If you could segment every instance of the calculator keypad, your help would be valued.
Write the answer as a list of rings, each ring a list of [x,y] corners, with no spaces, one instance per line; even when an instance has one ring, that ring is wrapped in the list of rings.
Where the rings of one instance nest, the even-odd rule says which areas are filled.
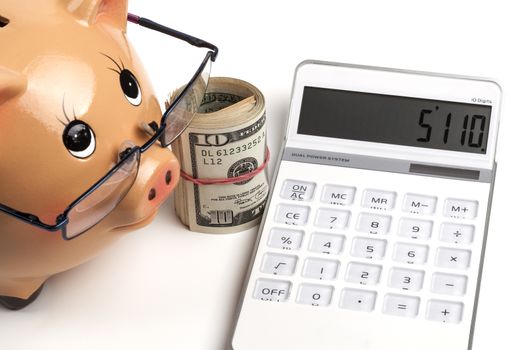
[[[279,195],[281,200],[275,207],[273,215],[274,223],[269,232],[266,251],[261,258],[260,272],[269,277],[256,279],[253,297],[261,300],[282,302],[288,301],[311,306],[329,306],[360,312],[378,312],[399,317],[420,318],[445,323],[462,323],[465,305],[460,301],[469,291],[467,272],[471,266],[473,244],[476,238],[476,228],[472,220],[478,216],[479,202],[475,200],[449,197],[439,197],[423,193],[406,193],[377,188],[359,188],[345,184],[320,184],[310,181],[287,179],[281,185]]]

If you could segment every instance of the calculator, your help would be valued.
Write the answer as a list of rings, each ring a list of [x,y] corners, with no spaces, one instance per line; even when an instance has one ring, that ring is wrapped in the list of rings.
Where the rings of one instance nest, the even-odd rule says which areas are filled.
[[[286,134],[273,179],[273,185],[242,294],[232,340],[232,349],[251,349],[462,350],[471,350],[496,167],[495,156],[501,94],[499,84],[487,79],[312,61],[304,61],[296,69]]]

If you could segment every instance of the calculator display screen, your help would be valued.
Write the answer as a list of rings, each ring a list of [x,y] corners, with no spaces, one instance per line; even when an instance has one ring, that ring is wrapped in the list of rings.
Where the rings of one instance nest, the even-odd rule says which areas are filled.
[[[486,154],[491,112],[491,106],[407,97],[312,87],[304,87],[298,130],[300,134],[401,145],[484,154]]]

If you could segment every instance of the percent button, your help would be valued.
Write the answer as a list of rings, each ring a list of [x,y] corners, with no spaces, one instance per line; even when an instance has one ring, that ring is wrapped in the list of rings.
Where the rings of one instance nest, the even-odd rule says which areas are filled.
[[[304,232],[300,230],[296,230],[277,228],[272,228],[269,237],[268,242],[268,246],[275,248],[286,250],[297,250],[301,248],[302,241],[304,236]]]

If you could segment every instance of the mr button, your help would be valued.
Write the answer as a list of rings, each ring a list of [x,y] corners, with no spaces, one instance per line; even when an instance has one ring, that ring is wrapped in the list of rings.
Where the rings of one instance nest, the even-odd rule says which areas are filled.
[[[362,204],[363,207],[367,208],[383,210],[390,210],[395,206],[396,193],[392,192],[375,190],[365,190],[363,195]]]

